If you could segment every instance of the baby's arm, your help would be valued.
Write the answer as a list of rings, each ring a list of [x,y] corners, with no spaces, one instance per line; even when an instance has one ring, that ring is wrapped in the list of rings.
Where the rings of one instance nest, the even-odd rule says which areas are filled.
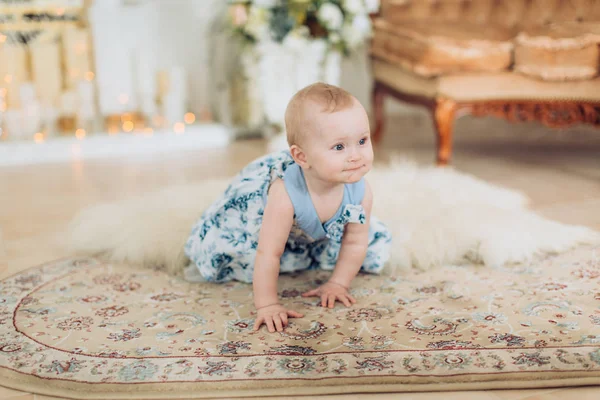
[[[335,268],[328,282],[316,289],[310,291],[303,294],[304,297],[317,296],[321,296],[321,306],[326,307],[333,308],[336,300],[343,302],[347,307],[356,302],[354,298],[349,295],[348,291],[352,281],[360,269],[365,259],[368,247],[369,224],[373,198],[372,192],[369,185],[365,180],[365,194],[362,203],[366,218],[365,224],[351,223],[347,224],[343,235],[341,247],[336,264]]]
[[[351,223],[347,224],[343,235],[341,247],[336,266],[332,275],[329,280],[330,282],[337,283],[347,288],[349,288],[352,281],[360,269],[365,259],[368,247],[370,218],[373,198],[372,192],[369,184],[365,180],[365,192],[362,204],[366,217],[365,224]]]
[[[277,289],[277,284],[280,267],[280,260],[290,233],[294,216],[294,209],[282,180],[278,179],[272,183],[268,193],[267,203],[264,212],[260,232],[253,276],[254,302],[258,313],[254,327],[256,331],[264,323],[270,332],[274,332],[275,328],[280,331],[287,325],[287,317],[302,317],[303,315],[285,308],[279,304]]]

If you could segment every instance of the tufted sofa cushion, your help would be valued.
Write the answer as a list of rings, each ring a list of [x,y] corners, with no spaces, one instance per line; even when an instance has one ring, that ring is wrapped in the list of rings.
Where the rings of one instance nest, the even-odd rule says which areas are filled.
[[[441,21],[433,24],[427,21],[408,22],[397,25],[383,19],[379,19],[374,22],[375,34],[372,42],[371,53],[377,57],[410,70],[422,76],[431,76],[462,71],[499,71],[507,69],[512,62],[513,38],[514,34],[510,29],[496,26],[483,27],[477,24],[458,24]]]
[[[371,53],[374,57],[427,77],[466,72],[489,72],[512,71],[544,80],[569,80],[588,79],[598,75],[598,44],[600,40],[600,0],[382,0],[380,15],[374,21],[374,34]]]
[[[600,35],[593,32],[596,27],[589,27],[584,24],[568,23],[564,22],[541,26],[526,28],[517,35],[515,42],[514,71],[537,78],[559,81],[589,79],[595,77],[598,72],[599,48]]]

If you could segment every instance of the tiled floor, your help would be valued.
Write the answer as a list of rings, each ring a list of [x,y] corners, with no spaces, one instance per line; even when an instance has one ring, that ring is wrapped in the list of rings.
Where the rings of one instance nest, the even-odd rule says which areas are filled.
[[[205,178],[230,176],[246,163],[265,152],[265,142],[255,140],[236,143],[227,149],[216,151],[192,151],[158,157],[81,162],[8,168],[0,168],[0,235],[4,242],[0,252],[0,278],[21,270],[65,255],[62,245],[64,231],[69,220],[81,209],[92,204],[120,199],[172,185],[197,181]],[[532,207],[543,215],[565,223],[582,224],[600,230],[600,132],[587,128],[574,128],[562,131],[550,130],[535,124],[514,125],[493,119],[474,119],[466,117],[457,122],[453,166],[458,169],[494,183],[524,191],[532,200]],[[378,163],[387,163],[398,154],[424,164],[432,164],[434,139],[431,122],[423,112],[399,116],[389,121],[384,142],[375,150]],[[418,400],[441,399],[501,399],[505,400],[577,398],[583,400],[600,398],[600,387],[581,388],[402,394],[323,396],[322,399],[413,399]],[[51,399],[44,396],[29,394],[0,387],[0,399]]]

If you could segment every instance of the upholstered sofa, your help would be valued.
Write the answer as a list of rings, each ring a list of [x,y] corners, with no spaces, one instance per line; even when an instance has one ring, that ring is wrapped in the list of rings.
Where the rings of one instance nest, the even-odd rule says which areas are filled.
[[[600,0],[382,0],[380,12],[373,18],[374,32],[371,48],[371,65],[374,78],[373,93],[373,109],[375,119],[374,140],[379,141],[383,133],[384,122],[383,101],[388,94],[404,101],[425,106],[431,110],[437,135],[437,164],[442,165],[449,163],[452,150],[453,122],[458,116],[468,113],[479,116],[494,115],[514,121],[536,120],[552,127],[561,127],[576,123],[600,124],[600,78],[596,77],[598,73],[600,32]]]

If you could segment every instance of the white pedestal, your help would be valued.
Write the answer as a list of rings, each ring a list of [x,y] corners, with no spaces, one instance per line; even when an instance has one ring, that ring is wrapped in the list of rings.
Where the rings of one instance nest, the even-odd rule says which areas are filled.
[[[162,153],[165,154],[192,150],[216,148],[223,148],[231,142],[232,135],[230,129],[218,124],[187,125],[184,134],[176,134],[171,131],[156,131],[151,134],[120,134],[116,135],[100,134],[87,135],[82,141],[74,137],[63,137],[49,139],[41,143],[36,143],[32,141],[0,142],[0,167],[42,163],[67,162],[90,159],[127,157],[136,156],[150,156]]]

